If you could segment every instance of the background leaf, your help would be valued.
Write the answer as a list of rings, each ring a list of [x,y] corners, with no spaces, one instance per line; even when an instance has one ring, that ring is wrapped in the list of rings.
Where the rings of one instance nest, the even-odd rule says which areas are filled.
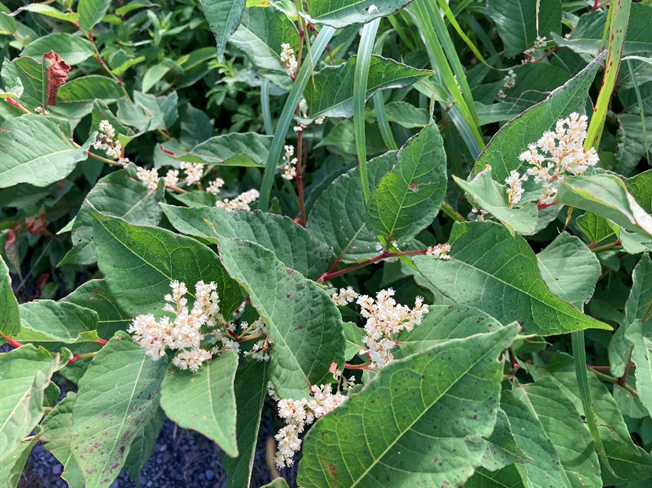
[[[541,335],[553,335],[591,328],[610,329],[608,325],[584,314],[552,293],[545,283],[538,268],[536,257],[524,239],[517,235],[512,237],[506,228],[498,224],[468,222],[463,224],[455,223],[449,242],[451,246],[450,260],[443,260],[429,256],[415,256],[413,260],[420,272],[441,292],[458,303],[476,307],[490,314],[502,323],[517,321],[522,324],[523,332]]]
[[[72,452],[83,475],[87,487],[111,486],[125,462],[131,443],[139,432],[155,413],[159,404],[160,388],[168,363],[164,358],[156,361],[145,355],[145,350],[131,340],[127,333],[111,339],[94,358],[81,380],[73,409]]]
[[[13,292],[11,279],[8,268],[1,256],[0,259],[0,331],[4,334],[11,337],[18,333],[20,329],[20,320],[18,304],[17,300]]]
[[[98,264],[103,273],[113,295],[122,309],[133,317],[137,315],[151,313],[159,317],[165,303],[164,296],[170,292],[170,282],[174,280],[184,281],[189,289],[189,294],[193,296],[195,282],[202,280],[206,283],[215,281],[220,299],[220,311],[226,318],[242,303],[242,296],[239,286],[227,275],[216,254],[205,246],[193,239],[176,235],[170,231],[158,228],[134,226],[121,219],[109,217],[95,212],[94,232],[98,255]]]
[[[226,238],[238,238],[255,242],[275,253],[276,258],[289,268],[296,270],[308,278],[316,280],[327,271],[332,250],[313,237],[302,227],[287,217],[259,211],[234,210],[230,211],[217,207],[207,207],[187,208],[162,205],[163,210],[174,227],[184,234],[215,240],[215,235]]]
[[[0,133],[0,188],[6,188],[21,183],[28,183],[39,187],[43,187],[60,180],[72,172],[78,162],[87,159],[87,146],[79,147],[68,138],[53,119],[37,115],[28,114],[3,123]]]
[[[79,24],[82,29],[86,31],[92,30],[95,25],[101,21],[111,4],[111,0],[80,0],[77,8],[79,13]]]
[[[421,484],[441,486],[462,484],[480,463],[487,445],[478,438],[491,436],[496,420],[494,405],[499,396],[503,362],[496,360],[501,351],[510,345],[519,328],[512,324],[488,334],[480,334],[464,339],[446,341],[417,354],[389,364],[358,394],[353,395],[341,406],[318,421],[306,436],[297,484],[304,486],[372,486],[389,482],[396,486]],[[464,421],[449,422],[452,411]]]
[[[233,388],[238,361],[238,355],[232,351],[225,351],[197,371],[182,371],[172,367],[166,376],[161,387],[161,407],[169,418],[183,428],[189,428],[199,432],[215,442],[231,457],[239,455],[236,440],[236,399]]]
[[[319,240],[332,247],[334,255],[341,258],[342,262],[354,262],[358,260],[371,258],[379,254],[375,247],[380,243],[377,236],[366,227],[366,211],[359,174],[359,169],[355,168],[337,178],[319,198],[315,204],[309,216],[307,230]],[[391,151],[381,156],[368,162],[368,175],[371,189],[377,185],[383,175],[390,171],[396,159],[396,152]]]
[[[598,259],[579,238],[564,232],[557,237],[543,250],[537,254],[538,265],[542,276],[547,285],[557,296],[581,309],[583,303],[588,301],[593,295],[596,283],[602,272],[602,268]],[[572,273],[568,272],[572,269]]]
[[[308,10],[310,16],[305,15],[308,20],[313,23],[323,23],[336,28],[341,28],[352,24],[363,23],[367,23],[379,17],[391,15],[409,4],[411,0],[377,0],[374,2],[370,0],[343,0],[335,3],[329,0],[307,0]],[[369,8],[373,6],[377,8]]]
[[[432,223],[438,212],[444,199],[447,184],[446,163],[446,155],[443,145],[443,141],[435,124],[430,124],[405,144],[398,153],[395,166],[388,174],[384,176],[373,191],[369,203],[367,219],[369,228],[391,241],[410,241],[422,230]]]
[[[245,287],[254,306],[269,328],[269,336],[275,343],[270,352],[270,378],[279,397],[300,399],[309,396],[309,385],[318,385],[330,382],[332,375],[329,371],[331,363],[343,364],[345,343],[340,312],[327,293],[320,287],[293,270],[287,268],[269,251],[257,244],[244,240],[221,238],[219,242],[220,257],[229,274]]]
[[[201,0],[201,7],[208,22],[211,30],[215,35],[217,46],[217,61],[221,62],[228,38],[237,30],[242,15],[245,8],[245,0]]]

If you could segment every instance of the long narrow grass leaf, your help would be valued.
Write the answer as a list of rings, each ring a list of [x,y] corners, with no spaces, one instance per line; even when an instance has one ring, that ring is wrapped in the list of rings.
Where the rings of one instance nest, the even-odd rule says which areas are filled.
[[[364,25],[360,32],[361,38],[358,50],[358,55],[355,67],[354,78],[353,96],[354,112],[354,130],[357,154],[360,170],[360,175],[365,203],[369,201],[370,194],[366,158],[365,112],[367,88],[367,82],[372,52],[373,52],[374,42],[380,21],[380,17]]]

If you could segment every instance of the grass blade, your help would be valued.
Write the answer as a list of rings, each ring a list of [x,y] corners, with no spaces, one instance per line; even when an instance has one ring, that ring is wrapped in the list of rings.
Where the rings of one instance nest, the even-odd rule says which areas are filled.
[[[353,102],[354,106],[354,130],[356,146],[360,171],[360,175],[365,203],[369,201],[370,196],[368,176],[366,162],[365,108],[366,102],[367,84],[370,62],[377,30],[381,19],[379,18],[364,25],[361,30],[360,34],[361,38],[358,50],[358,56],[356,62],[354,76]]]

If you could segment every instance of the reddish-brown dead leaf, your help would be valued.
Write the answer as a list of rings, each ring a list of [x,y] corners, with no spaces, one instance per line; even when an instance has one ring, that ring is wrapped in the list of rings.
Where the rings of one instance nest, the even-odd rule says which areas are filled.
[[[57,106],[56,96],[59,88],[66,80],[71,67],[56,53],[53,50],[44,55],[44,63],[48,63],[46,68],[47,86],[47,106]]]

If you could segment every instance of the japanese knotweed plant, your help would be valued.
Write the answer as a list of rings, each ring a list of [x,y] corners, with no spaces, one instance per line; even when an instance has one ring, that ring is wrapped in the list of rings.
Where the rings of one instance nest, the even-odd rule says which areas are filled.
[[[110,487],[124,468],[138,486],[140,471],[151,455],[165,417],[214,441],[223,452],[227,486],[372,487],[645,487],[652,483],[652,330],[648,318],[652,305],[652,170],[647,170],[651,105],[652,5],[628,1],[488,0],[487,5],[454,0],[359,0],[147,2],[78,1],[0,7],[0,47],[3,51],[0,111],[0,226],[4,246],[0,273],[0,486],[16,487],[34,444],[41,442],[64,466],[62,477],[72,487]],[[265,408],[274,415],[274,434],[258,439]],[[261,443],[267,446],[267,475],[254,468]]]

